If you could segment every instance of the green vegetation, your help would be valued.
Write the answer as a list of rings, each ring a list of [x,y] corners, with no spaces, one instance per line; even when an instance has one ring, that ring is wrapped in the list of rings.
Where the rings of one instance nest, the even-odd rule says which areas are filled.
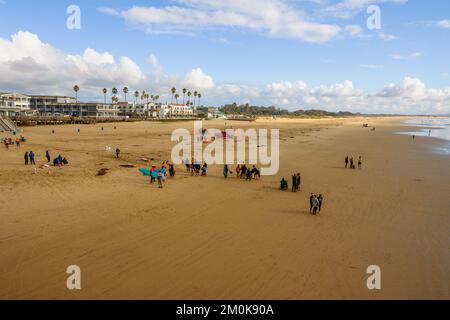
[[[283,109],[277,108],[273,106],[268,107],[260,106],[253,106],[248,104],[242,105],[238,105],[235,103],[222,106],[222,107],[218,109],[228,115],[240,115],[252,117],[263,116],[272,116],[295,117],[337,117],[354,116],[360,113],[356,114],[349,112],[332,112],[321,110],[304,110],[290,111]]]

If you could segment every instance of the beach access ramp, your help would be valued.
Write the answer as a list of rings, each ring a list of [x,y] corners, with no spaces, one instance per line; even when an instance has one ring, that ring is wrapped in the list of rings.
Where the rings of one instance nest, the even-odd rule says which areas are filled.
[[[10,120],[0,117],[0,132],[13,132],[17,131],[17,129],[16,127]]]

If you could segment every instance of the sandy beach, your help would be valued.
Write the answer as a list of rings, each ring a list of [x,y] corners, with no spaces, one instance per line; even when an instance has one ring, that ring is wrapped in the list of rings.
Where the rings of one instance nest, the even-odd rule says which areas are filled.
[[[264,177],[259,181],[245,182],[235,178],[223,179],[221,166],[210,166],[207,177],[192,177],[179,165],[175,179],[168,179],[162,191],[136,170],[147,165],[141,158],[155,159],[149,163],[159,165],[162,161],[170,159],[172,131],[177,128],[193,129],[193,122],[158,123],[144,122],[79,126],[39,127],[25,128],[23,135],[29,140],[20,147],[0,148],[0,299],[449,299],[449,253],[450,157],[431,153],[428,147],[436,139],[395,135],[403,118],[350,118],[346,119],[301,120],[261,119],[254,123],[232,122],[233,127],[280,128],[280,170],[277,176]],[[64,168],[34,169],[23,164],[23,153],[30,150],[36,152],[38,165],[44,163],[45,149],[55,157],[61,153],[71,164]],[[82,269],[82,291],[69,291],[66,287],[66,267],[77,264]],[[372,291],[366,288],[366,268],[371,265],[381,266],[383,289]],[[279,191],[279,182],[283,176],[289,181],[294,171],[302,174],[302,191],[297,193]],[[309,215],[309,193],[322,193],[325,197],[323,212],[316,216]],[[363,170],[343,169],[346,155],[363,158]],[[214,120],[203,123],[206,128],[225,129],[225,121]],[[121,147],[121,160],[115,159],[114,152],[105,152],[105,146]],[[361,126],[366,122],[376,127],[376,132]],[[103,176],[95,175],[102,168],[110,170]],[[136,168],[120,167],[132,163]]]

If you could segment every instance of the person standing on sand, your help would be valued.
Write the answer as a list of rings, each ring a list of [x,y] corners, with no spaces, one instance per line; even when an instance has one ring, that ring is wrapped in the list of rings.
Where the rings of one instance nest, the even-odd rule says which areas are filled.
[[[241,168],[240,180],[241,179],[242,179],[246,176],[247,170],[248,170],[246,165],[244,164]]]
[[[223,174],[226,180],[228,178],[228,174],[229,170],[228,171],[228,166],[229,165],[225,164],[223,170]]]
[[[121,151],[117,146],[116,151],[116,158],[119,159]]]
[[[291,188],[292,192],[295,192],[296,188],[296,182],[297,184],[296,176],[294,173],[292,176],[292,186]]]
[[[313,207],[313,200],[314,196],[313,193],[311,193],[310,198],[310,213],[312,213]]]
[[[323,203],[323,196],[321,193],[318,198],[319,203],[318,210],[319,214],[321,212],[321,208]]]
[[[297,180],[296,191],[301,191],[301,178],[300,173],[297,173]]]
[[[29,156],[28,152],[25,152],[24,158],[25,162],[25,165],[28,165],[29,163]]]
[[[240,178],[240,174],[241,170],[240,164],[238,164],[236,168],[236,174],[237,178]]]
[[[30,151],[29,154],[30,163],[31,165],[35,165],[35,155],[33,151]]]
[[[158,184],[158,188],[161,188],[162,190],[163,186],[163,179],[164,175],[161,170],[160,172],[158,172],[157,176]]]
[[[345,168],[347,169],[348,168],[349,158],[350,157],[346,156],[345,161]]]
[[[49,151],[47,149],[46,154],[46,156],[45,154],[47,161],[47,163],[50,163],[51,159]]]
[[[353,169],[354,167],[354,161],[353,157],[351,157],[350,162],[350,168]]]
[[[360,155],[358,162],[358,168],[361,169],[362,169],[362,158]]]

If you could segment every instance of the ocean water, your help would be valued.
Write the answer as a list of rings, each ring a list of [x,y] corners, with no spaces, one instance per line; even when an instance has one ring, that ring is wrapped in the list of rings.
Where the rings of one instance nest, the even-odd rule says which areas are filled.
[[[440,143],[436,146],[432,146],[432,151],[441,154],[450,155],[450,117],[432,117],[428,118],[421,118],[404,121],[404,125],[410,127],[416,127],[417,129],[413,131],[406,131],[398,132],[399,134],[414,135],[418,137],[434,138],[441,139]]]

